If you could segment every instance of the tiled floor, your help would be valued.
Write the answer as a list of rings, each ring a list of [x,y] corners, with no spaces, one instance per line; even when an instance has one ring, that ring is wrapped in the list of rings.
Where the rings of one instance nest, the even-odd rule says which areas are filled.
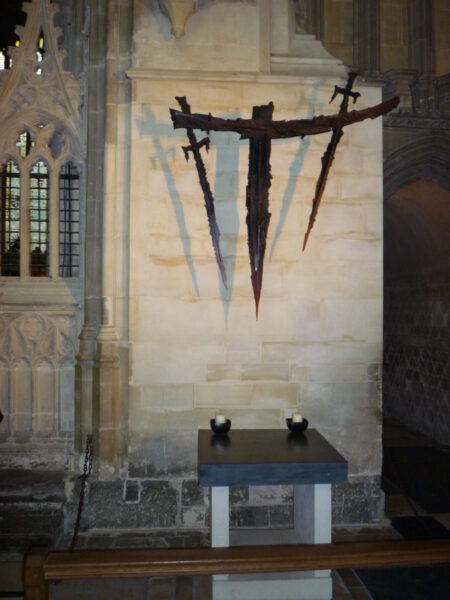
[[[393,527],[404,539],[432,539],[450,537],[449,525],[450,521],[450,449],[435,444],[423,436],[415,434],[400,426],[385,422],[383,445],[383,469],[382,486],[386,494],[385,511]],[[448,600],[450,596],[450,565],[435,567],[423,567],[411,569],[394,568],[381,570],[368,569],[359,570],[355,573],[368,589],[373,600]]]

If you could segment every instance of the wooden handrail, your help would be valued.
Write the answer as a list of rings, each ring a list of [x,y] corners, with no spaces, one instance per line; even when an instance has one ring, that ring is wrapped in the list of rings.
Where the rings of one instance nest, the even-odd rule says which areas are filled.
[[[325,544],[311,544],[217,548],[125,550],[82,550],[73,552],[59,551],[51,552],[47,549],[35,548],[30,551],[25,561],[25,600],[47,600],[47,582],[52,580],[102,578],[142,577],[283,572],[322,569],[373,568],[397,566],[408,567],[450,563],[450,539],[409,541],[397,540],[366,542],[348,542]]]

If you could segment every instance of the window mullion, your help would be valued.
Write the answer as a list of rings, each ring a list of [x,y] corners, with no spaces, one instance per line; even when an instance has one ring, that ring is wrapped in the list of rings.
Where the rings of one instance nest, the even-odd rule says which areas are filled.
[[[20,239],[20,276],[25,277],[30,276],[30,204],[30,176],[29,171],[22,168],[21,173],[21,206]]]
[[[50,172],[50,194],[49,233],[49,274],[51,278],[56,279],[59,275],[59,174],[58,169],[54,168]]]

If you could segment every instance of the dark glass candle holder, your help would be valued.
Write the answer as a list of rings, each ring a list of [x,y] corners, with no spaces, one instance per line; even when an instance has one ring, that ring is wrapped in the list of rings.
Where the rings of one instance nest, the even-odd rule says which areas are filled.
[[[228,419],[223,423],[216,423],[215,419],[211,419],[210,424],[212,431],[216,434],[221,435],[227,434],[231,427],[231,423],[230,419]]]
[[[303,418],[303,420],[299,422],[294,422],[291,417],[286,419],[286,424],[289,430],[293,433],[301,433],[305,431],[307,429],[308,425],[308,420],[307,420]]]

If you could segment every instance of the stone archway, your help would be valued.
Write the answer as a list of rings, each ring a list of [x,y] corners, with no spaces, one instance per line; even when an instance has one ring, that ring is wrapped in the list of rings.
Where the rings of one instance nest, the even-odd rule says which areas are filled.
[[[448,135],[444,133],[434,133],[434,134],[416,138],[412,143],[402,146],[387,156],[384,162],[384,192],[385,204],[392,195],[398,190],[409,183],[422,179],[436,182],[446,189],[450,189],[450,174],[448,168],[450,161],[450,149],[448,143]]]

